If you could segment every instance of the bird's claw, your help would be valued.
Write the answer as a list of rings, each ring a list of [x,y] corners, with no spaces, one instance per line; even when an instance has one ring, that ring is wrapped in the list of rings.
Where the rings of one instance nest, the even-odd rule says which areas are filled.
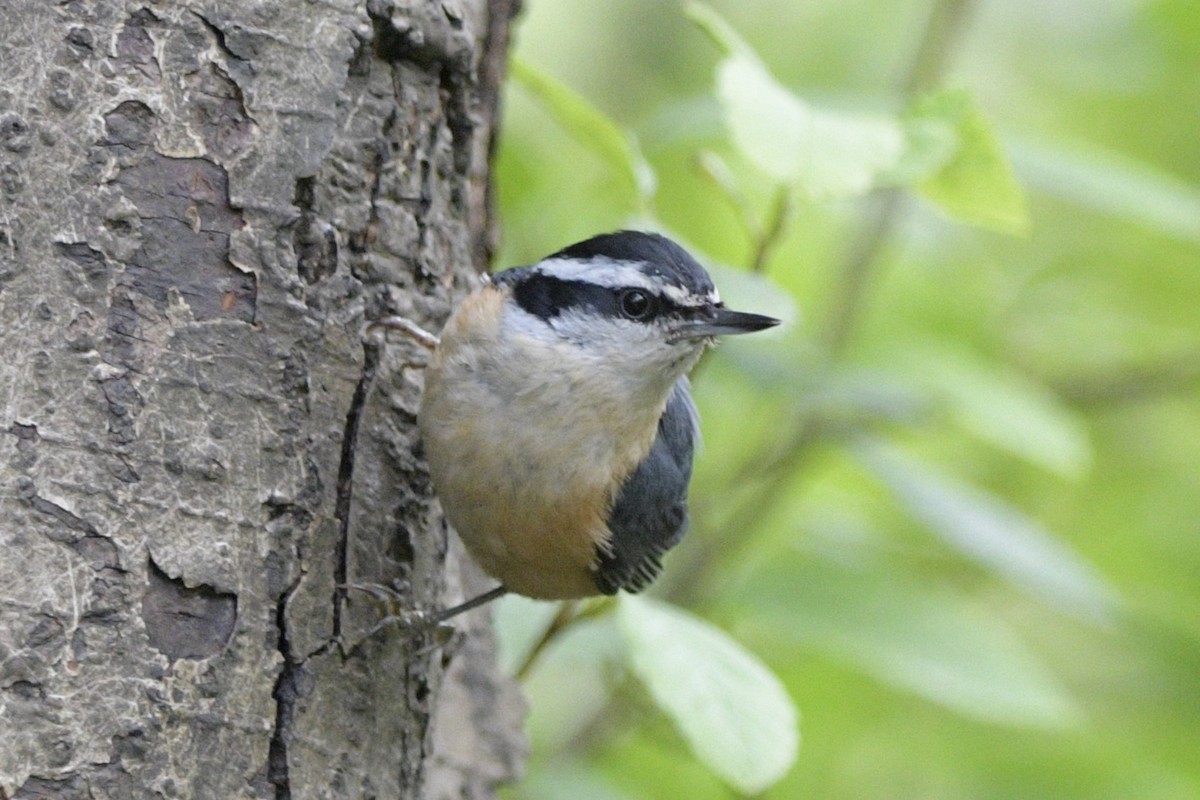
[[[337,643],[345,656],[356,651],[367,641],[385,629],[391,627],[397,628],[404,639],[413,639],[430,636],[429,643],[417,651],[418,656],[448,643],[457,631],[451,626],[442,623],[438,611],[421,608],[405,607],[406,594],[401,587],[372,582],[339,584],[338,589],[360,591],[368,595],[382,607],[385,614],[352,645],[347,648],[344,636]]]
[[[439,337],[431,333],[405,317],[395,316],[387,316],[367,323],[362,330],[362,337],[366,339],[381,330],[397,330],[422,346],[430,350],[436,349],[440,342]]]

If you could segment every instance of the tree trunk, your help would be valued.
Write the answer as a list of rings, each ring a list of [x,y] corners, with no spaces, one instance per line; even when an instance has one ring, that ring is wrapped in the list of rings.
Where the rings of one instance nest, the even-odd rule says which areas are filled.
[[[464,564],[431,493],[414,426],[421,381],[411,346],[363,344],[363,320],[400,312],[436,330],[490,252],[487,170],[509,22],[516,0],[149,0],[145,3],[0,0],[0,477],[0,797],[133,798],[486,797],[521,761],[520,700],[497,670],[486,615],[468,617],[448,642],[387,628],[353,647],[382,614],[366,595],[339,588],[347,582],[401,582],[405,604],[438,607],[488,585]]]

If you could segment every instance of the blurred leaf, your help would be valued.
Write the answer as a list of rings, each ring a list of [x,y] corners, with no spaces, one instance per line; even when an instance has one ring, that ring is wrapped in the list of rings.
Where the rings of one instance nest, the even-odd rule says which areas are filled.
[[[933,174],[917,183],[918,192],[955,220],[1007,233],[1026,233],[1029,224],[1026,200],[995,132],[968,92],[960,89],[936,91],[916,102],[905,121],[910,140],[908,172],[914,171],[916,162],[937,163],[938,159],[946,158]],[[952,131],[956,146],[948,159],[945,150],[948,140],[947,131]]]
[[[730,58],[718,67],[717,88],[735,144],[750,161],[774,178],[796,184],[810,196],[821,199],[841,198],[863,194],[874,186],[878,176],[897,162],[903,150],[903,137],[900,127],[891,121],[821,111],[813,108],[782,87],[757,63],[741,58]]]
[[[1139,223],[1159,232],[1187,241],[1200,242],[1200,188],[1127,156],[1105,151],[1084,144],[1056,145],[1018,139],[1012,146],[1014,162],[1025,180],[1038,191],[1099,212]]]
[[[1058,609],[1101,621],[1108,619],[1116,598],[1108,583],[1079,554],[1002,499],[928,469],[896,448],[863,439],[856,451],[862,460],[892,491],[911,513],[957,551],[1054,605]]]
[[[757,61],[758,57],[754,50],[721,15],[705,3],[692,1],[685,4],[683,13],[716,43],[728,56],[737,56]]]
[[[656,702],[674,722],[695,753],[714,772],[742,793],[753,794],[765,790],[788,771],[796,759],[799,743],[797,711],[779,680],[755,657],[717,628],[676,608],[643,597],[623,596],[618,607],[619,620],[627,640],[632,668]]]
[[[909,381],[898,380],[895,374],[875,369],[864,369],[840,366],[835,369],[821,369],[811,359],[807,365],[803,383],[796,384],[799,390],[793,402],[796,408],[812,416],[821,424],[832,430],[854,430],[883,422],[914,423],[929,416],[929,398]]]
[[[655,191],[656,179],[653,171],[642,155],[635,138],[599,111],[581,96],[554,78],[514,56],[510,64],[511,76],[536,98],[565,130],[607,163],[614,173],[626,181],[630,194],[631,209],[643,209]]]
[[[1065,477],[1080,479],[1091,463],[1092,455],[1086,427],[1077,413],[1059,401],[1049,390],[1013,370],[987,363],[963,349],[931,342],[923,342],[891,355],[893,367],[899,364],[905,375],[913,377],[949,403],[951,413],[960,425],[987,442]]]
[[[836,561],[791,559],[774,563],[748,583],[745,603],[753,609],[747,621],[739,626],[763,631],[762,635],[790,639],[822,651],[894,687],[917,694],[960,713],[986,721],[1043,727],[1067,725],[1078,714],[1071,699],[1014,633],[995,618],[972,607],[961,598],[916,582],[902,582],[893,577],[890,561],[871,572],[849,568]]]
[[[945,167],[955,155],[959,146],[959,139],[954,125],[943,119],[910,117],[904,121],[905,146],[903,154],[897,162],[884,176],[889,183],[900,186],[911,186],[932,177]]]
[[[847,197],[865,193],[874,186],[878,177],[898,164],[906,142],[901,126],[894,120],[816,110],[778,83],[744,41],[710,8],[694,2],[687,7],[689,16],[728,53],[717,67],[717,92],[733,141],[743,155],[772,178],[796,186],[812,197],[823,199]]]
[[[763,234],[762,225],[756,212],[738,185],[737,179],[724,159],[714,151],[703,150],[697,153],[695,162],[698,174],[709,182],[737,213],[748,238],[753,242],[759,242]]]

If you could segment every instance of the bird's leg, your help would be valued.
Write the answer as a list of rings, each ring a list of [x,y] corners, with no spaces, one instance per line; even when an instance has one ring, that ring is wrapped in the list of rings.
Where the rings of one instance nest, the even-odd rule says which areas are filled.
[[[396,588],[376,583],[341,584],[339,588],[363,591],[382,604],[387,613],[361,637],[357,643],[345,652],[353,651],[364,642],[385,628],[394,625],[400,628],[408,639],[422,634],[441,629],[446,621],[460,614],[481,606],[506,594],[508,589],[501,585],[457,605],[438,611],[402,608],[405,597]]]
[[[344,657],[358,650],[364,643],[386,627],[396,625],[411,635],[416,635],[428,627],[425,614],[420,610],[404,608],[404,580],[398,580],[395,585],[386,585],[379,583],[356,583],[338,584],[336,588],[343,591],[350,590],[360,591],[370,596],[383,610],[383,616],[351,646],[347,647],[345,639],[339,635],[337,643]]]
[[[455,606],[436,612],[432,615],[433,622],[439,625],[456,616],[486,604],[503,596],[508,592],[507,588],[501,584],[492,589]]]
[[[439,611],[403,608],[404,596],[394,588],[376,583],[362,584],[342,584],[339,589],[356,589],[370,595],[384,606],[387,613],[359,639],[350,652],[387,626],[396,625],[410,638],[434,630],[441,630],[446,621],[460,614],[481,606],[506,594],[507,590],[502,584],[462,603]],[[439,337],[427,331],[405,317],[389,316],[368,323],[361,334],[365,340],[381,330],[397,330],[427,349],[435,350],[440,342]],[[421,366],[419,363],[405,366]]]

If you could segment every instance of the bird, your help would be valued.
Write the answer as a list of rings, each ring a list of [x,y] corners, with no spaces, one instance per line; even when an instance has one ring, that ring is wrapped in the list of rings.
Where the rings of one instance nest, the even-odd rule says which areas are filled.
[[[499,584],[494,589],[435,615],[438,622],[510,592],[537,599],[562,600],[645,590],[661,572],[663,554],[680,542],[688,526],[688,492],[699,435],[699,419],[687,375],[716,337],[756,332],[779,324],[778,318],[726,309],[707,271],[680,245],[658,233],[619,229],[570,245],[532,264],[495,273],[455,308],[438,337],[417,334],[410,322],[380,321],[407,331],[433,349],[425,373],[418,424],[432,485],[446,516],[474,561]]]

